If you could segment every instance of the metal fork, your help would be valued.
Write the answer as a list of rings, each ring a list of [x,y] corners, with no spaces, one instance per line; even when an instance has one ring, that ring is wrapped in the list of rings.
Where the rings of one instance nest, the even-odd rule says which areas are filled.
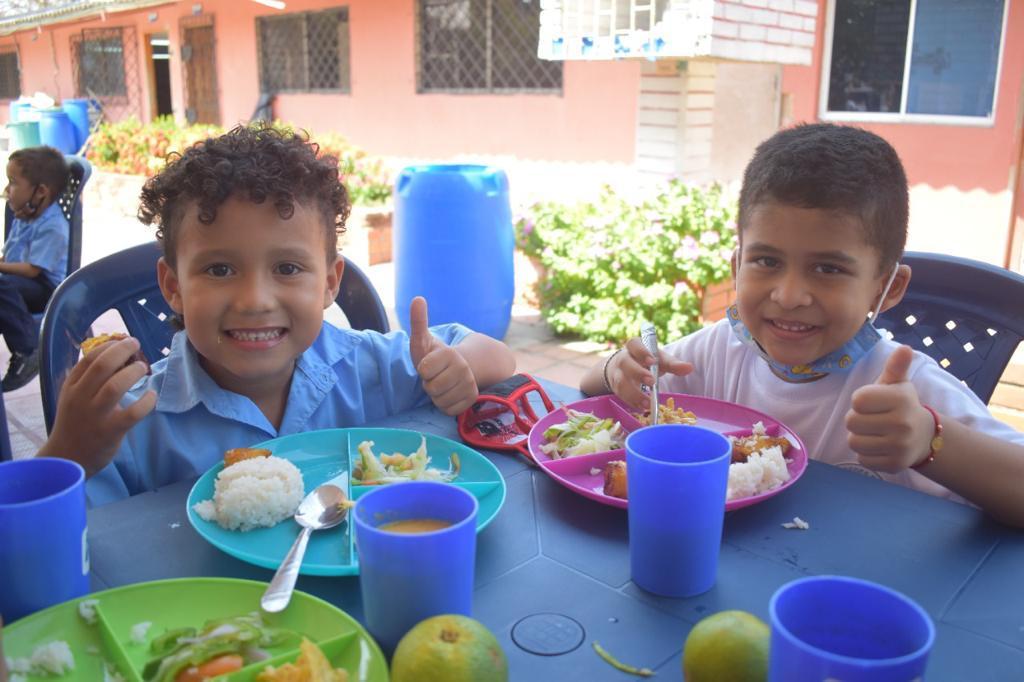
[[[650,395],[650,413],[651,425],[656,425],[658,422],[659,400],[658,402],[659,353],[657,335],[656,329],[652,323],[647,322],[641,325],[641,340],[647,351],[651,354],[654,359],[654,364],[651,369],[654,377],[654,382],[651,388]]]

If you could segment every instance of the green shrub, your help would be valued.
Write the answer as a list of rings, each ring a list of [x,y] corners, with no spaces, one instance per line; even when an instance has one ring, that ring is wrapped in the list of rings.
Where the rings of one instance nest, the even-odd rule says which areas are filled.
[[[97,168],[113,172],[149,176],[161,170],[169,152],[181,152],[197,142],[226,132],[223,127],[211,125],[180,126],[170,117],[161,117],[148,124],[143,124],[134,118],[103,124],[91,135],[87,157]],[[362,205],[376,205],[387,202],[391,196],[391,182],[382,161],[353,146],[342,136],[336,133],[315,134],[310,131],[310,139],[318,144],[322,153],[337,156],[339,163],[339,172],[349,192],[352,203]],[[297,129],[287,123],[275,122],[275,126],[290,130]]]
[[[702,189],[673,179],[656,196],[634,202],[606,187],[597,201],[572,204],[545,201],[534,205],[516,223],[517,246],[527,255],[539,260],[545,270],[538,289],[542,315],[556,333],[577,335],[588,340],[618,344],[639,333],[641,322],[653,321],[664,343],[700,328],[703,296],[707,286],[724,281],[730,276],[730,258],[735,245],[735,203],[717,186]]]

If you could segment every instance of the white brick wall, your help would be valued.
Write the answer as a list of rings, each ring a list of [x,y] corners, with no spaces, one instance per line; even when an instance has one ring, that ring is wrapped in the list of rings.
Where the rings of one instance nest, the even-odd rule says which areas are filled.
[[[804,30],[804,26],[805,18],[791,14],[781,14],[779,25],[783,28],[787,29]]]

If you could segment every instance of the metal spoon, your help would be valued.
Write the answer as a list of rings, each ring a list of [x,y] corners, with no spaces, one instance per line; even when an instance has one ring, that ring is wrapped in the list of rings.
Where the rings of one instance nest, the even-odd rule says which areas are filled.
[[[656,329],[652,323],[644,323],[641,327],[641,340],[647,351],[651,354],[654,359],[654,363],[651,369],[654,379],[650,394],[650,413],[651,425],[656,425],[658,421],[659,400],[658,399],[659,353],[657,335]]]
[[[263,610],[273,613],[282,611],[289,603],[308,542],[312,531],[335,527],[346,519],[348,511],[346,504],[347,496],[344,490],[332,481],[319,486],[307,495],[300,504],[294,516],[295,521],[300,525],[302,529],[269,585],[260,602]]]

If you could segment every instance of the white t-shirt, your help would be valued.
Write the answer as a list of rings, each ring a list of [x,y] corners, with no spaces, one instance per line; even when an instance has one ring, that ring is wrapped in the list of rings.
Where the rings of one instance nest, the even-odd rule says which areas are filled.
[[[876,382],[890,354],[898,347],[897,343],[883,339],[847,373],[830,375],[816,381],[800,384],[787,382],[776,376],[765,361],[735,336],[726,319],[665,346],[664,351],[695,366],[695,371],[684,377],[665,374],[659,379],[659,390],[720,399],[748,406],[778,420],[801,437],[810,458],[836,465],[934,495],[962,502],[962,498],[910,468],[892,475],[864,468],[848,445],[845,417],[850,407],[852,393],[859,387]],[[923,402],[948,419],[955,420],[973,429],[1001,439],[1024,444],[1024,434],[995,419],[974,393],[924,353],[916,352],[908,375]]]

